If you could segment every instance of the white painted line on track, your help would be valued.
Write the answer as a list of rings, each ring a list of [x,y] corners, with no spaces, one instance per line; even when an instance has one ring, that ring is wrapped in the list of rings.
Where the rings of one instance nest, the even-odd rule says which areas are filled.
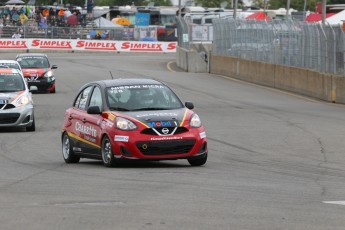
[[[170,66],[171,64],[175,62],[176,61],[171,61],[167,63],[167,69],[171,72],[177,72],[173,70],[172,69]]]
[[[345,201],[324,201],[321,203],[329,204],[344,205],[345,205]]]

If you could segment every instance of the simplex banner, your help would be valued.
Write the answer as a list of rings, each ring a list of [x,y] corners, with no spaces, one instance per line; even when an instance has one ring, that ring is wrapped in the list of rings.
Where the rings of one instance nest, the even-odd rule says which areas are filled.
[[[59,50],[82,51],[92,51],[135,52],[151,52],[172,53],[176,51],[177,42],[155,42],[133,41],[122,41],[100,40],[80,40],[58,39],[0,39],[0,50],[15,49],[24,49],[29,50],[33,49],[35,50],[40,49]]]

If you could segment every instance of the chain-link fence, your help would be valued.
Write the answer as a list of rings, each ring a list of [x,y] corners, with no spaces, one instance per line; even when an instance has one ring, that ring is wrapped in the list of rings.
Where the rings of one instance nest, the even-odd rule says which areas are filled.
[[[234,56],[246,59],[306,68],[334,74],[345,75],[344,61],[345,49],[345,34],[341,26],[323,26],[318,23],[311,23],[296,21],[279,21],[277,20],[265,21],[224,19],[213,19],[214,30],[213,43],[213,53],[217,55]]]
[[[80,25],[75,26],[59,25],[54,25],[43,27],[38,26],[37,22],[31,19],[24,25],[20,26],[15,23],[5,23],[1,17],[0,20],[0,38],[11,38],[14,34],[19,32],[22,38],[33,38],[56,39],[97,39],[139,41],[177,41],[176,32],[176,26],[146,26],[116,27],[102,26],[101,20],[91,20],[88,25],[84,26]]]

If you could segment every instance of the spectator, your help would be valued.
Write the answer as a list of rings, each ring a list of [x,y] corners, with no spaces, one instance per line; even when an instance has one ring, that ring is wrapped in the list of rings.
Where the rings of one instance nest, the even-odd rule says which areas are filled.
[[[61,21],[65,16],[65,12],[61,7],[60,10],[58,12],[58,16]]]
[[[22,26],[25,26],[27,24],[28,18],[24,13],[25,12],[22,12],[19,17],[20,21]]]
[[[25,15],[26,11],[24,8],[25,7],[21,7],[18,11],[19,16],[21,13],[24,13]]]
[[[47,28],[48,26],[47,22],[47,18],[43,16],[40,17],[39,27],[42,28]]]
[[[43,18],[44,17],[48,17],[49,15],[49,10],[46,8],[45,7],[42,11]]]
[[[18,13],[15,7],[14,6],[10,12],[11,19],[13,18],[11,17],[15,14],[19,14]]]
[[[17,30],[12,36],[13,39],[20,39],[22,36],[19,30]]]
[[[15,24],[15,26],[18,25],[19,21],[19,15],[17,11],[18,10],[14,10],[14,12],[12,9],[11,14],[11,18],[14,26]]]

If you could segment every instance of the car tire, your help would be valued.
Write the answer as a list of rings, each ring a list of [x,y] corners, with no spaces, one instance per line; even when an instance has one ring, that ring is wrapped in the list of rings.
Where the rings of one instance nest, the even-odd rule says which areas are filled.
[[[55,88],[50,92],[52,93],[56,93],[56,89]]]
[[[26,127],[26,131],[30,132],[34,132],[35,130],[35,119],[33,115],[33,120],[32,124],[28,127]]]
[[[111,167],[115,166],[116,162],[116,160],[112,151],[112,148],[111,143],[108,137],[109,136],[105,136],[102,140],[101,150],[102,158],[103,165],[107,167]]]
[[[207,161],[207,154],[205,157],[201,158],[192,159],[188,159],[189,164],[192,166],[200,166],[204,165]]]
[[[65,162],[69,164],[70,163],[78,163],[80,161],[80,157],[76,156],[72,148],[71,144],[70,139],[67,133],[66,132],[63,134],[62,141],[62,151],[63,157]]]

